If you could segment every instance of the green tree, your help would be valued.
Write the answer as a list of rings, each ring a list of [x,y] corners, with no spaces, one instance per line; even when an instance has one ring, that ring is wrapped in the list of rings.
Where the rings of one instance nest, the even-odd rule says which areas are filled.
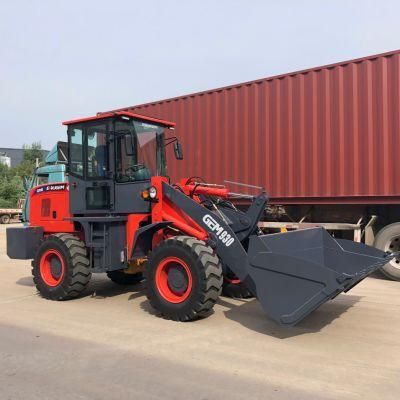
[[[16,176],[12,177],[0,177],[0,207],[5,208],[13,208],[17,206],[18,200],[23,194],[23,187],[22,182],[20,178]]]
[[[10,169],[7,164],[0,163],[0,179],[8,177],[10,174]]]
[[[23,160],[19,165],[14,168],[12,168],[12,170],[11,174],[14,174],[14,176],[18,176],[21,179],[32,176],[33,173],[35,169],[36,164],[31,162],[27,160]]]
[[[43,162],[43,156],[40,142],[36,142],[29,145],[23,145],[23,161],[16,167],[10,168],[6,165],[0,163],[0,208],[13,208],[17,206],[19,199],[25,197],[25,192],[23,186],[22,179],[25,177],[31,177],[35,169],[37,161]]]
[[[0,189],[1,191],[4,186],[7,186],[9,175],[10,177],[10,168],[5,164],[0,163]],[[11,206],[9,200],[0,196],[0,208],[7,208]]]
[[[24,144],[23,147],[24,152],[23,153],[23,159],[24,161],[28,161],[36,165],[36,161],[37,159],[40,164],[43,160],[43,156],[41,143],[39,142],[34,142],[30,145]]]
[[[43,162],[43,156],[41,144],[40,142],[35,142],[30,145],[24,144],[23,147],[23,158],[22,162],[18,166],[13,169],[14,174],[18,176],[23,179],[25,177],[30,177],[33,173],[38,162],[39,164]]]

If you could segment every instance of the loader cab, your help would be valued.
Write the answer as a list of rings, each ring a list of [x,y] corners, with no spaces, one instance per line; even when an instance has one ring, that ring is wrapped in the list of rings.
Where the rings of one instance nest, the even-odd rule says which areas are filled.
[[[142,191],[148,188],[152,176],[166,176],[165,135],[166,131],[174,127],[173,123],[128,112],[117,112],[115,113],[101,114],[95,117],[65,122],[68,127],[68,166],[70,189],[70,210],[72,215],[101,214],[121,214],[144,213],[150,212],[150,202],[144,201],[141,195]]]

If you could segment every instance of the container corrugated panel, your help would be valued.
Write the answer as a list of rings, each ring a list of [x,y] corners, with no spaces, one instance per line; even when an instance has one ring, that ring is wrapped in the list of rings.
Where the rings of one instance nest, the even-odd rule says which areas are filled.
[[[394,203],[400,200],[400,172],[397,162],[400,156],[400,50],[383,54],[287,74],[166,100],[125,108],[145,115],[157,117],[177,122],[176,134],[182,141],[185,158],[183,162],[169,159],[169,172],[173,180],[192,175],[200,176],[209,182],[221,183],[226,179],[264,186],[275,203]]]

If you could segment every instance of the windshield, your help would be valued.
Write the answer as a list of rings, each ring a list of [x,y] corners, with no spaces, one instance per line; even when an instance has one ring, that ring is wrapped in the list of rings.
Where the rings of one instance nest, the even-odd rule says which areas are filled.
[[[159,125],[135,120],[121,120],[115,121],[116,175],[117,182],[128,182],[146,180],[155,175],[165,175],[165,155],[163,133],[164,135],[164,127]]]

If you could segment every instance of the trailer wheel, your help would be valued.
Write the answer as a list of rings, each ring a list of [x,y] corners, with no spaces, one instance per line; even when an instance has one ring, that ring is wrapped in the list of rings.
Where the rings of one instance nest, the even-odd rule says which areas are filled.
[[[44,298],[55,300],[66,300],[79,296],[86,287],[90,279],[91,275],[89,268],[89,261],[86,248],[83,242],[71,234],[62,233],[51,235],[44,239],[37,250],[34,260],[32,262],[32,271],[33,279],[37,289]]]
[[[131,285],[139,283],[143,280],[143,275],[141,272],[134,274],[128,274],[124,272],[121,270],[115,270],[113,271],[109,271],[107,272],[107,276],[115,283],[121,285]]]
[[[4,215],[1,215],[0,219],[0,223],[3,224],[8,224],[10,221],[11,220],[10,215],[6,214],[2,214]]]
[[[148,260],[145,274],[147,289],[147,296],[153,308],[157,310],[163,318],[179,321],[190,321],[209,314],[220,295],[223,281],[221,264],[214,251],[203,242],[192,237],[186,236],[178,236],[163,242],[155,248]]]
[[[374,243],[374,247],[384,251],[392,252],[400,250],[400,223],[393,223],[382,228],[376,235]],[[393,280],[400,281],[400,257],[393,259],[388,263],[382,267],[381,272],[387,277]]]

